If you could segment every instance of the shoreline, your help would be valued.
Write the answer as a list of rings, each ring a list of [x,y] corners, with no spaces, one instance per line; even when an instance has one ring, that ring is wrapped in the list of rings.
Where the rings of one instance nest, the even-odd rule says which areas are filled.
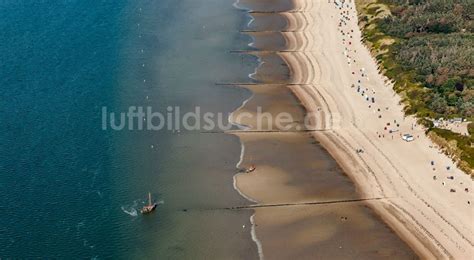
[[[236,131],[233,134],[240,138],[241,146],[241,156],[235,168],[246,168],[255,163],[258,168],[251,173],[238,173],[234,175],[233,184],[236,191],[249,201],[262,205],[270,205],[252,209],[254,213],[249,220],[252,224],[251,235],[257,246],[260,258],[285,259],[302,255],[311,256],[347,258],[352,250],[356,250],[359,256],[366,258],[379,258],[383,256],[391,256],[402,259],[414,257],[413,253],[393,232],[386,224],[377,217],[359,195],[353,182],[348,178],[328,152],[315,142],[313,136],[306,131],[315,128],[320,121],[318,117],[313,117],[311,125],[304,131],[297,131],[309,109],[305,109],[300,100],[305,100],[301,94],[307,95],[306,106],[314,108],[314,112],[319,112],[318,100],[307,85],[316,79],[315,75],[304,70],[293,70],[290,59],[300,66],[312,62],[302,50],[310,50],[314,45],[302,32],[297,35],[290,32],[283,34],[286,44],[282,47],[296,51],[293,56],[274,53],[275,57],[255,55],[259,62],[249,78],[258,81],[258,86],[239,86],[249,90],[253,94],[228,118],[233,124],[244,125],[252,129],[256,122],[249,120],[234,122],[235,115],[245,112],[254,112],[257,107],[261,106],[265,112],[273,114],[281,112],[290,112],[294,119],[292,131],[279,131],[274,125],[264,125],[270,129],[277,130],[270,133],[260,132],[249,133]],[[310,27],[308,22],[311,18],[309,13],[290,13],[295,15],[295,24],[287,23],[284,30]],[[271,63],[284,64],[289,73],[286,79],[271,69]],[[354,201],[354,203],[330,205],[335,201]],[[274,45],[262,46],[277,52]],[[261,40],[257,35],[251,38],[255,41]],[[271,32],[281,34],[272,27]],[[366,239],[358,239],[361,233]],[[262,64],[270,59],[266,67]],[[370,237],[380,237],[371,241]],[[272,207],[279,204],[285,207]],[[330,126],[331,121],[323,124]],[[342,223],[350,218],[347,224]]]
[[[469,239],[472,235],[472,223],[469,228],[469,216],[472,220],[472,210],[466,210],[466,206],[459,206],[466,215],[463,221],[446,221],[443,216],[449,215],[451,210],[447,209],[446,205],[453,206],[449,201],[439,205],[437,210],[431,210],[437,201],[426,202],[429,198],[419,198],[417,193],[414,197],[419,199],[425,207],[419,214],[414,216],[409,213],[416,206],[405,201],[390,198],[383,202],[373,202],[368,205],[403,239],[412,247],[420,257],[425,258],[465,257],[472,254],[472,243]],[[366,159],[353,151],[364,141],[370,145],[377,147],[366,135],[366,133],[362,133],[363,140],[359,137],[355,138],[346,132],[356,131],[357,127],[354,123],[358,118],[350,111],[354,108],[364,109],[359,104],[355,104],[351,107],[340,107],[342,98],[338,98],[338,93],[331,93],[331,88],[327,89],[323,87],[324,83],[332,83],[331,81],[321,82],[322,78],[317,80],[310,80],[314,85],[314,92],[315,96],[325,100],[323,108],[324,114],[330,117],[339,115],[346,121],[328,119],[331,123],[329,132],[316,132],[312,134],[340,165],[356,184],[362,196],[387,195],[397,195],[398,185],[386,180],[383,172],[386,168],[382,167],[377,168],[373,166],[375,158]],[[321,11],[313,7],[308,7],[308,1],[302,0],[293,0],[298,8],[312,13],[320,23],[313,21],[316,25],[331,19],[330,14],[336,17],[337,13],[332,10]],[[375,77],[371,75],[379,86],[385,86],[386,79],[380,75],[373,57],[365,55],[364,63],[372,67]],[[306,57],[320,67],[322,57],[326,55],[325,51],[310,48]],[[306,68],[288,57],[286,61],[293,72],[306,71],[310,74],[314,67]],[[309,111],[314,111],[314,103],[310,104],[307,100],[308,94],[298,89],[292,89]],[[359,44],[356,56],[369,53],[365,46],[361,43],[360,34],[353,38],[354,45]],[[312,34],[319,29],[315,28],[308,32],[304,29],[309,36],[310,41],[321,42],[331,38],[320,35]],[[442,233],[447,238],[449,230],[453,236],[458,235],[465,246],[459,246],[456,241],[445,239],[432,233]],[[393,92],[391,105],[403,113],[400,104],[396,108],[399,97],[395,95],[390,85],[384,91]],[[453,165],[456,176],[462,178],[467,184],[470,180]],[[413,172],[404,168],[405,172],[398,172],[399,176],[408,175]],[[357,21],[352,20],[352,30],[358,31]],[[452,225],[464,222],[466,228],[461,232],[462,224],[456,228]],[[437,159],[449,162],[449,158],[438,158],[446,156],[440,154]],[[319,52],[319,58],[312,55],[312,51]],[[389,161],[394,154],[388,154],[385,159]],[[384,190],[385,186],[391,189],[390,194]],[[320,68],[324,74],[327,68]],[[361,128],[362,132],[368,132],[367,129]],[[319,127],[327,128],[320,123]],[[319,3],[319,7],[327,3]],[[456,190],[462,191],[462,186]],[[333,46],[338,44],[332,41]],[[291,13],[285,15],[292,17]],[[305,64],[312,66],[311,62]],[[324,118],[320,121],[327,122]],[[355,13],[355,7],[351,10]],[[424,152],[420,148],[418,152]],[[409,184],[408,190],[412,189]],[[424,141],[430,143],[429,139]],[[322,17],[322,13],[327,16]],[[287,21],[295,20],[291,18]],[[286,39],[291,42],[291,38]],[[351,120],[351,124],[346,122]],[[438,212],[442,210],[444,214]],[[443,229],[448,231],[443,233]],[[300,80],[304,80],[303,76]]]
[[[456,198],[444,197],[440,195],[452,195],[441,188],[441,181],[437,181],[438,188],[423,179],[431,181],[431,175],[419,177],[420,172],[433,172],[437,175],[445,175],[446,171],[435,169],[427,163],[431,160],[452,167],[448,173],[456,176],[457,184],[453,182],[449,184],[457,189],[464,202],[472,199],[472,194],[462,193],[462,186],[472,186],[472,181],[466,176],[444,155],[439,153],[435,146],[423,133],[423,129],[415,123],[415,118],[404,116],[399,97],[395,94],[389,81],[379,72],[377,64],[361,40],[354,3],[347,7],[347,18],[350,11],[354,18],[344,27],[354,30],[351,34],[354,64],[350,60],[348,67],[343,54],[345,42],[338,42],[341,38],[337,24],[340,18],[332,4],[307,0],[293,0],[295,11],[278,13],[287,19],[286,28],[280,34],[286,41],[286,50],[297,51],[290,53],[278,53],[290,71],[292,85],[286,86],[293,96],[311,117],[310,129],[319,129],[311,134],[349,176],[360,197],[365,198],[383,197],[385,199],[364,203],[422,258],[450,258],[465,257],[473,254],[472,228],[469,224],[473,211]],[[400,132],[416,132],[419,136],[415,142],[406,143],[392,133],[392,140],[378,138],[373,130],[381,128],[377,118],[364,101],[357,100],[350,87],[352,70],[361,66],[365,75],[361,79],[372,88],[373,93],[377,92],[377,106],[387,107],[387,111],[382,110],[383,118],[389,117],[396,118],[401,122]],[[285,175],[265,166],[259,175],[270,173],[277,174],[271,178],[254,176],[252,181],[247,180],[251,174],[237,173],[234,177],[234,188],[245,198],[252,202],[264,202],[285,201],[289,198],[265,194],[262,200],[262,193],[254,193],[259,189],[267,189],[261,185],[273,185],[273,180]],[[263,240],[255,222],[263,223],[258,218],[266,213],[260,210],[255,210],[251,218],[252,228],[252,239],[256,242],[261,260],[268,237],[264,236]],[[241,156],[237,168],[245,162],[245,143],[249,137],[244,134],[237,133],[242,145]],[[231,114],[239,112],[256,96],[256,92],[248,88],[253,95]],[[300,197],[293,190],[290,194],[295,202],[303,202],[309,197]],[[257,56],[259,63],[249,78],[253,79],[262,64],[261,56]],[[362,147],[365,153],[359,154],[354,151]],[[412,167],[404,167],[403,160]],[[256,18],[251,15],[250,25]],[[374,117],[369,122],[365,119]]]

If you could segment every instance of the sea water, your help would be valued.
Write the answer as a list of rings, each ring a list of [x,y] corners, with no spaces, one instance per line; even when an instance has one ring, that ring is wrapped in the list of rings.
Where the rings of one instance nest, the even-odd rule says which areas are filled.
[[[165,111],[168,106],[179,106],[182,111],[190,111],[199,105],[202,111],[230,113],[251,95],[248,91],[232,87],[216,86],[217,81],[245,81],[255,67],[256,59],[232,54],[228,51],[246,47],[250,38],[237,32],[251,20],[229,0],[117,0],[19,1],[7,0],[0,2],[0,257],[123,258],[257,258],[257,248],[250,235],[250,218],[252,211],[232,211],[223,208],[250,203],[234,190],[232,180],[240,154],[240,144],[236,137],[219,133],[175,131],[102,130],[102,109],[117,113],[125,111],[131,106],[150,106],[156,111]],[[143,216],[138,211],[146,202],[148,191],[159,205],[153,214]]]

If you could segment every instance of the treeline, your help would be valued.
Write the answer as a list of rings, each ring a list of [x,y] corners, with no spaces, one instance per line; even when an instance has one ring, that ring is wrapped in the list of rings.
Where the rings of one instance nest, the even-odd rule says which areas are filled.
[[[407,114],[416,114],[420,123],[426,126],[428,134],[433,141],[442,147],[444,152],[453,158],[464,171],[474,176],[474,122],[468,125],[468,136],[435,127],[431,119],[442,117],[448,118],[463,117],[472,122],[474,114],[474,29],[473,21],[474,15],[474,0],[356,0],[359,17],[359,24],[362,28],[364,41],[368,45],[375,56],[385,75],[394,82],[394,89],[401,95]]]
[[[380,32],[395,39],[395,43],[390,47],[391,57],[404,73],[410,76],[413,83],[420,84],[429,90],[427,91],[411,91],[412,97],[422,102],[412,102],[416,105],[411,108],[414,113],[422,111],[427,114],[421,116],[448,117],[466,117],[472,119],[474,113],[474,0],[379,0],[389,7],[391,14],[382,19],[376,19],[377,27]]]
[[[422,33],[432,33],[436,34],[443,33],[467,32],[474,33],[474,27],[473,21],[474,13],[474,1],[470,0],[383,0],[379,1],[389,6],[392,15],[386,18],[381,24],[383,31],[390,35],[402,38],[407,38]]]

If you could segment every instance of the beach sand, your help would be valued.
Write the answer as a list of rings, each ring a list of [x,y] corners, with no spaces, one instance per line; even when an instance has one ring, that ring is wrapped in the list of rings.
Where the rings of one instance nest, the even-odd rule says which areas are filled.
[[[376,216],[364,201],[359,201],[359,196],[352,182],[325,150],[316,144],[311,134],[299,132],[268,132],[263,133],[237,133],[245,149],[240,168],[247,168],[251,165],[257,165],[257,169],[250,173],[236,175],[237,187],[250,199],[257,202],[260,207],[256,208],[254,220],[257,236],[262,246],[264,257],[268,259],[288,259],[293,257],[308,258],[346,258],[353,256],[365,259],[378,259],[382,258],[401,259],[416,257],[406,244],[397,237],[395,233]]]
[[[270,99],[283,100],[285,93],[281,91],[266,97],[274,88],[253,89],[255,100],[250,100],[236,113],[253,111],[258,104],[273,112],[290,111],[297,118],[301,118],[301,111],[291,98],[297,97],[311,117],[311,123],[305,128],[315,131],[283,133],[238,133],[245,150],[240,166],[258,165],[254,172],[235,176],[236,186],[244,195],[260,204],[289,204],[293,206],[257,207],[254,218],[256,237],[260,242],[263,255],[269,259],[286,259],[291,257],[312,258],[413,258],[413,253],[396,235],[403,239],[420,258],[446,258],[467,259],[474,255],[473,209],[469,202],[474,201],[472,180],[455,166],[424,134],[424,129],[417,125],[414,118],[405,116],[398,97],[387,79],[380,74],[375,61],[361,41],[354,3],[346,3],[342,7],[326,1],[293,0],[293,11],[267,15],[277,15],[286,17],[286,23],[279,21],[274,29],[268,17],[261,13],[254,14],[254,28],[285,31],[282,35],[286,40],[285,48],[292,51],[256,55],[266,62],[258,68],[253,78],[264,83],[293,83],[286,88],[295,93],[279,107]],[[352,199],[354,198],[370,199],[364,202],[340,203],[324,205],[299,205],[306,202]],[[274,37],[267,33],[258,46],[263,48]],[[411,133],[416,140],[410,142],[402,141],[401,134]],[[313,136],[329,153],[325,154],[311,141]],[[279,68],[278,55],[287,66],[287,70]],[[337,160],[339,166],[329,165],[330,155]],[[237,122],[254,127],[254,122]],[[357,185],[354,189],[349,179]],[[389,226],[379,220],[379,215]]]

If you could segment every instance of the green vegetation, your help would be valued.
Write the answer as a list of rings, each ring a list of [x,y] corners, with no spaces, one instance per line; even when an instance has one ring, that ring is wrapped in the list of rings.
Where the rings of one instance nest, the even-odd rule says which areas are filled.
[[[433,128],[428,119],[463,117],[472,122],[474,114],[474,1],[470,0],[357,0],[360,24],[363,30],[363,36],[366,43],[371,49],[378,61],[381,68],[387,77],[394,81],[394,89],[401,95],[405,105],[406,114],[415,114],[428,129],[430,136],[439,144],[443,144],[445,151],[455,158],[466,171],[471,173],[474,166],[474,159],[472,129],[469,136],[465,136],[445,130]]]
[[[471,173],[474,163],[474,149],[471,145],[473,141],[472,135],[467,136],[463,136],[452,132],[448,130],[436,128],[432,128],[429,133],[430,137],[438,144],[442,146],[446,154],[455,159],[459,161],[458,166],[467,173]]]

